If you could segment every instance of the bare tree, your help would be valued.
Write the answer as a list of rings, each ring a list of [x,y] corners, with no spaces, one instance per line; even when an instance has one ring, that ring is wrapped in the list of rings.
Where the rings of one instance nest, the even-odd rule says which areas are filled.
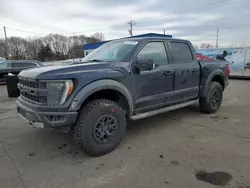
[[[87,37],[84,35],[81,35],[77,36],[72,36],[68,37],[68,44],[71,48],[72,47],[75,45],[82,45],[86,44],[87,40]]]
[[[93,43],[103,41],[104,37],[103,33],[99,32],[94,34],[91,36],[80,35],[67,37],[63,35],[57,34],[50,34],[44,37],[36,38],[30,38],[26,39],[18,37],[10,37],[8,40],[9,55],[11,59],[38,59],[39,53],[41,52],[42,46],[49,46],[51,50],[52,59],[63,59],[71,57],[83,57],[83,45],[87,43]],[[0,39],[0,56],[5,56],[5,41],[2,39]]]
[[[99,41],[103,41],[104,39],[104,34],[100,32],[98,32],[94,34],[90,37],[92,37]]]
[[[82,57],[84,56],[83,49],[83,45],[87,43],[87,37],[84,35],[81,35],[77,36],[72,36],[68,37],[69,54],[69,57],[72,58],[78,57]]]
[[[11,59],[26,59],[28,43],[25,39],[18,37],[12,37],[8,39],[9,51],[9,55]]]
[[[44,39],[44,40],[56,54],[66,55],[68,52],[68,41],[67,37],[62,35],[56,34],[51,34],[47,35]]]
[[[5,55],[5,41],[2,39],[0,39],[0,57],[5,57],[6,53]]]
[[[40,38],[30,38],[28,41],[28,46],[27,50],[29,55],[29,59],[38,59],[38,54],[42,45],[43,45],[42,39]]]
[[[79,41],[78,45],[82,45],[86,44],[86,38],[88,38],[84,35],[79,35],[78,38],[78,43]]]
[[[90,36],[91,37],[86,37],[86,43],[94,43],[99,42],[104,40],[104,36],[103,33],[96,33]]]
[[[210,44],[209,44],[204,43],[200,45],[200,47],[201,49],[214,48],[214,46]]]

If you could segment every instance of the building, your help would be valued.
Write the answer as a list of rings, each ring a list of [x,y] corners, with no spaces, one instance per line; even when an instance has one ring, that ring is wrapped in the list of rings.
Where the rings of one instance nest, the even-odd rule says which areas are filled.
[[[109,39],[108,41],[104,41],[96,43],[92,43],[86,44],[83,46],[84,50],[84,54],[85,56],[89,54],[92,51],[96,49],[107,42],[111,41]],[[148,33],[146,34],[138,35],[130,37],[125,37],[127,38],[131,38],[146,37],[163,37],[172,38],[172,35],[168,35],[153,33]]]

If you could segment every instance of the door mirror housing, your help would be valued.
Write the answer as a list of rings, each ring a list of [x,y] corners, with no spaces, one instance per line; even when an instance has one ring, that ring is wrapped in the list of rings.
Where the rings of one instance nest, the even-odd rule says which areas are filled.
[[[133,64],[134,70],[141,71],[149,71],[153,69],[154,69],[155,65],[153,59],[137,59]]]

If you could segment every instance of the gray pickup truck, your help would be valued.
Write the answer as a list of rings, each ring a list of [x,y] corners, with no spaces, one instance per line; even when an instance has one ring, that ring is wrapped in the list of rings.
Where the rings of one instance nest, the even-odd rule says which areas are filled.
[[[17,107],[18,113],[28,121],[33,126],[61,131],[66,133],[71,132],[76,143],[89,154],[95,156],[103,155],[115,149],[120,142],[125,132],[127,119],[137,120],[187,106],[199,101],[201,111],[205,113],[215,113],[220,107],[223,96],[223,92],[228,84],[229,71],[229,67],[226,61],[197,61],[193,47],[189,41],[169,38],[148,38],[121,39],[108,42],[87,56],[80,62],[68,65],[51,66],[31,69],[22,71],[19,75],[19,88],[21,94],[17,101]]]

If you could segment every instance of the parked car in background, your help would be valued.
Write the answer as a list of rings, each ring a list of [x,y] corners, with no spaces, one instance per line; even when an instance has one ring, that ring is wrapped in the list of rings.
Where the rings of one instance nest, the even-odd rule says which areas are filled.
[[[82,63],[82,59],[74,59],[76,60],[72,59],[68,59],[70,60],[66,60],[60,63],[59,65],[70,65]]]
[[[244,47],[240,48],[227,48],[207,49],[201,49],[196,51],[196,53],[202,54],[204,56],[215,59],[219,57],[220,59],[223,54],[224,54],[224,59],[228,61],[229,62],[230,70],[230,77],[246,78],[250,78],[250,47]]]
[[[5,61],[6,61],[6,59],[2,57],[0,57],[0,62]]]
[[[8,61],[4,61],[0,62],[0,84],[2,84],[6,82],[6,77],[8,74],[9,73],[15,74],[19,74],[22,70],[30,68],[39,67],[44,65],[40,62],[36,60],[6,60]]]

